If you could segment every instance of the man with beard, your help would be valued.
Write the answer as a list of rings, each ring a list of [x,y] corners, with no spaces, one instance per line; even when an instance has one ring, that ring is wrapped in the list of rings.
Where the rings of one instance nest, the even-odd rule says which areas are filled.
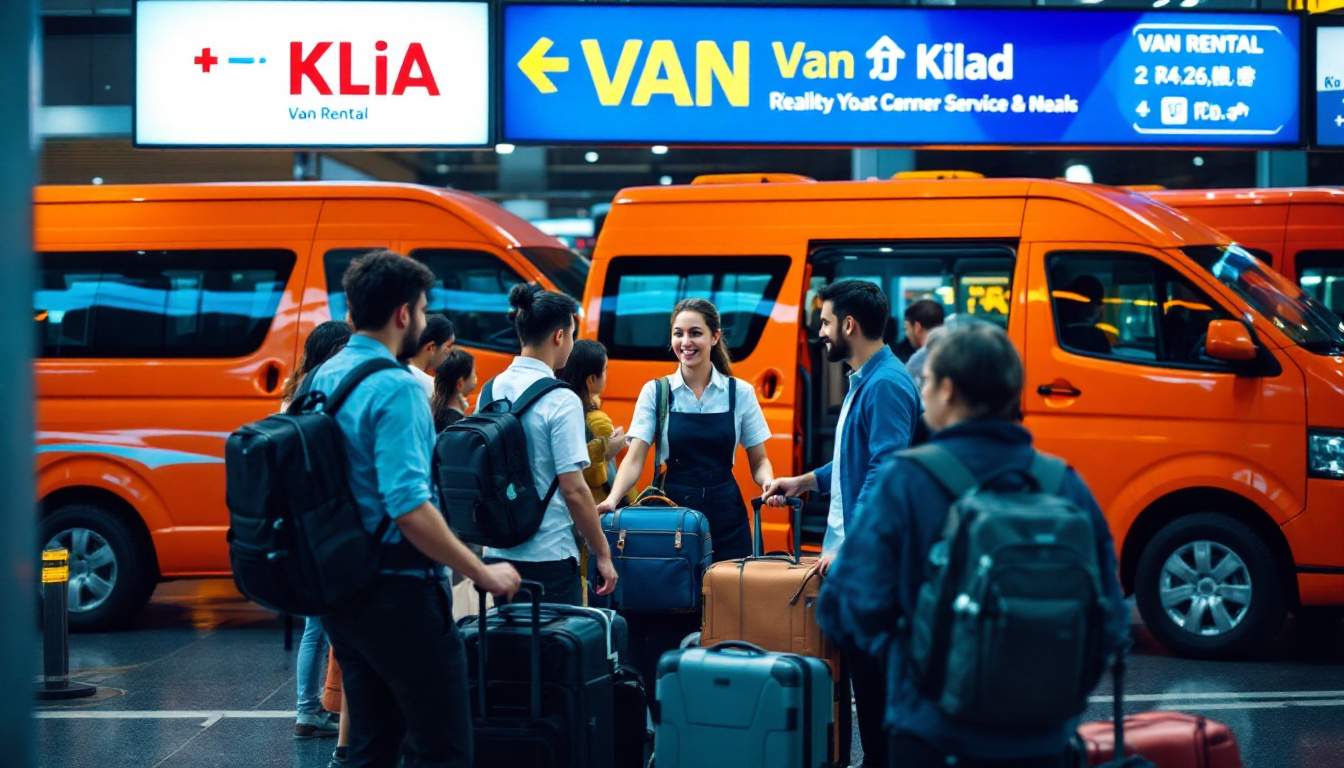
[[[454,535],[431,499],[430,463],[434,432],[427,397],[406,367],[394,367],[371,374],[351,391],[334,416],[344,438],[351,490],[367,533],[381,535],[380,576],[365,595],[322,619],[343,673],[350,732],[348,763],[353,766],[470,766],[472,762],[472,729],[465,652],[452,617],[444,564],[463,574],[485,590],[505,598],[519,587],[519,574],[508,564],[485,565]],[[343,350],[318,369],[308,390],[332,395],[350,371],[370,360],[407,358],[415,353],[425,323],[426,294],[435,276],[420,263],[385,250],[365,254],[352,263],[342,279],[355,332]]]
[[[858,503],[875,486],[879,469],[887,459],[908,446],[920,415],[920,399],[913,380],[882,338],[889,314],[889,302],[879,287],[867,281],[849,279],[836,282],[819,291],[822,302],[820,337],[826,344],[828,360],[849,364],[849,389],[841,406],[832,462],[804,475],[777,479],[763,490],[770,505],[783,505],[785,496],[796,496],[807,491],[827,490],[830,496],[828,525],[823,544],[820,568],[823,576],[837,556],[842,554],[846,527],[851,526]],[[886,672],[882,660],[854,653],[846,658],[854,691],[865,766],[887,766],[887,740],[883,728]],[[881,504],[868,504],[869,514],[881,514]]]

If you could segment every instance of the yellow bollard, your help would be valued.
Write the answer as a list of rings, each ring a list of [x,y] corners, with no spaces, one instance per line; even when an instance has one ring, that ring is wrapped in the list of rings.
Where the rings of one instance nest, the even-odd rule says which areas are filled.
[[[68,609],[69,555],[65,548],[53,548],[42,551],[41,585],[43,602],[43,671],[35,696],[40,700],[61,700],[93,696],[97,687],[69,681]]]

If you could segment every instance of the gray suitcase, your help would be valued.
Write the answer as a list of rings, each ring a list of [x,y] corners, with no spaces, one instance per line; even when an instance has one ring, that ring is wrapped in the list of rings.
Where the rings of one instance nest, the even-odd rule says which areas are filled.
[[[832,682],[829,668],[821,659],[766,651],[747,643],[729,640],[710,648],[690,648],[663,654],[657,669],[655,720],[655,761],[657,768],[702,767],[709,756],[717,756],[737,768],[823,768],[829,764],[832,711]]]

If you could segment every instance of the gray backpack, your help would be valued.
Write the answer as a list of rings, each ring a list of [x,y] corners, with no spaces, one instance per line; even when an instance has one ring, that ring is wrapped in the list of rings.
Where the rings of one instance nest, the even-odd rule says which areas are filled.
[[[1064,461],[1037,453],[1028,472],[1010,470],[979,482],[948,450],[932,443],[899,454],[922,467],[953,496],[939,540],[930,551],[927,578],[920,588],[915,609],[902,623],[917,686],[949,717],[967,722],[1005,726],[1047,726],[1081,714],[1106,665],[1105,610],[1095,536],[1089,514],[1058,494],[1068,469]]]

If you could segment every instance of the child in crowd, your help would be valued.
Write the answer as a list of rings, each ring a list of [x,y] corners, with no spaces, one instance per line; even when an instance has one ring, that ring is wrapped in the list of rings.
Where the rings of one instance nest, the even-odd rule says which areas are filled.
[[[612,420],[600,407],[600,397],[606,386],[608,357],[605,347],[598,341],[580,340],[576,342],[566,365],[559,375],[578,395],[583,406],[587,431],[590,466],[582,473],[595,498],[605,498],[610,491],[610,483],[617,473],[613,461],[625,447],[624,427],[614,427]]]
[[[434,391],[431,401],[431,408],[436,432],[440,432],[463,417],[469,408],[468,397],[475,389],[477,385],[474,357],[464,349],[455,348],[439,366],[435,375]]]

